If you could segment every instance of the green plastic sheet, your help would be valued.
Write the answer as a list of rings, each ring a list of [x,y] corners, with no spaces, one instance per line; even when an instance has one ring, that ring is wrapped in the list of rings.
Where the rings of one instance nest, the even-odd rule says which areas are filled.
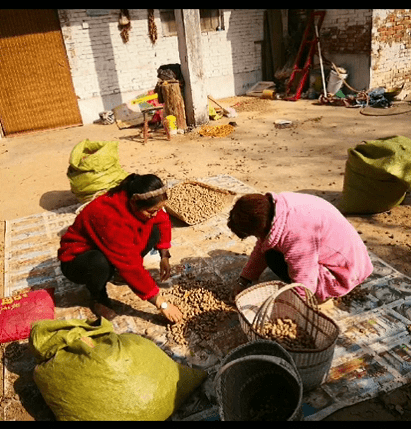
[[[77,144],[72,150],[69,159],[69,165],[67,173],[70,183],[71,190],[80,202],[85,202],[90,201],[97,192],[107,190],[119,184],[128,174],[121,167],[119,162],[118,145],[118,141],[91,141],[87,139]]]
[[[368,141],[349,149],[345,172],[342,198],[339,208],[343,213],[361,213],[368,214],[384,212],[400,204],[403,200],[411,184],[411,139],[403,136],[394,136],[376,140]]]
[[[165,420],[173,414],[196,387],[200,385],[207,375],[205,371],[184,366],[174,361],[154,343],[148,339],[132,333],[115,334],[111,323],[103,317],[94,322],[89,320],[50,320],[37,322],[33,325],[29,341],[29,346],[37,362],[33,375],[34,380],[47,404],[55,415],[57,420],[75,421],[107,420],[160,421]]]

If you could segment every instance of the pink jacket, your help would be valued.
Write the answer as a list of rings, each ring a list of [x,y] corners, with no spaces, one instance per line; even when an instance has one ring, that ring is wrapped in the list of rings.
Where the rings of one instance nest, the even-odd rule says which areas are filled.
[[[333,297],[343,296],[356,286],[364,281],[374,270],[366,248],[360,237],[354,228],[347,220],[332,204],[317,196],[288,192],[277,194],[271,193],[276,205],[276,212],[270,232],[264,239],[258,239],[247,263],[243,269],[241,275],[250,280],[257,280],[267,266],[264,255],[267,250],[274,249],[282,253],[288,266],[289,275],[293,282],[302,284],[309,289],[321,300]]]

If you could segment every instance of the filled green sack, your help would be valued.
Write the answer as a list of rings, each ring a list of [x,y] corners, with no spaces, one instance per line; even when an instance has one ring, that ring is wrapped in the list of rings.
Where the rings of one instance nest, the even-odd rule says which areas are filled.
[[[401,136],[395,136],[371,141],[367,141],[348,150],[348,158],[346,164],[342,197],[339,208],[343,213],[361,213],[368,214],[384,212],[400,204],[403,200],[411,184],[411,139]]]
[[[174,361],[152,341],[132,333],[115,334],[111,323],[104,318],[100,318],[95,322],[83,320],[50,320],[37,322],[33,325],[29,340],[29,346],[37,362],[33,375],[34,380],[47,404],[58,420],[109,420],[162,421],[171,416],[194,389],[201,384],[207,375],[205,371],[190,368]]]
[[[118,142],[114,141],[91,141],[87,139],[77,144],[73,149],[69,158],[69,165],[67,173],[70,183],[71,190],[80,202],[85,202],[90,201],[97,192],[107,190],[119,184],[128,174],[120,167],[118,152]]]

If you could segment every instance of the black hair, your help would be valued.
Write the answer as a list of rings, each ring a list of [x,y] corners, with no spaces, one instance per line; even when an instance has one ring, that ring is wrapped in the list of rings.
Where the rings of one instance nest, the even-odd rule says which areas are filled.
[[[125,178],[121,183],[106,193],[110,196],[122,191],[126,191],[128,198],[131,199],[134,194],[141,194],[157,190],[165,186],[161,179],[157,176],[153,174],[147,174],[141,175],[134,173],[132,173]],[[154,206],[160,202],[167,199],[167,195],[165,191],[163,194],[143,200],[133,200],[138,209],[142,209]]]

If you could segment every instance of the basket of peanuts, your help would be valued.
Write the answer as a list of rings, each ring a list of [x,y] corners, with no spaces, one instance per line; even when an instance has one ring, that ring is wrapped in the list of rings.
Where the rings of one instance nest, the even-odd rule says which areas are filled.
[[[317,300],[310,290],[298,283],[287,284],[280,281],[270,281],[249,287],[236,296],[235,301],[239,316],[241,326],[250,341],[262,339],[275,341],[287,350],[292,357],[300,373],[305,391],[313,389],[325,381],[331,367],[336,342],[340,331],[338,325],[330,318],[318,310]]]

